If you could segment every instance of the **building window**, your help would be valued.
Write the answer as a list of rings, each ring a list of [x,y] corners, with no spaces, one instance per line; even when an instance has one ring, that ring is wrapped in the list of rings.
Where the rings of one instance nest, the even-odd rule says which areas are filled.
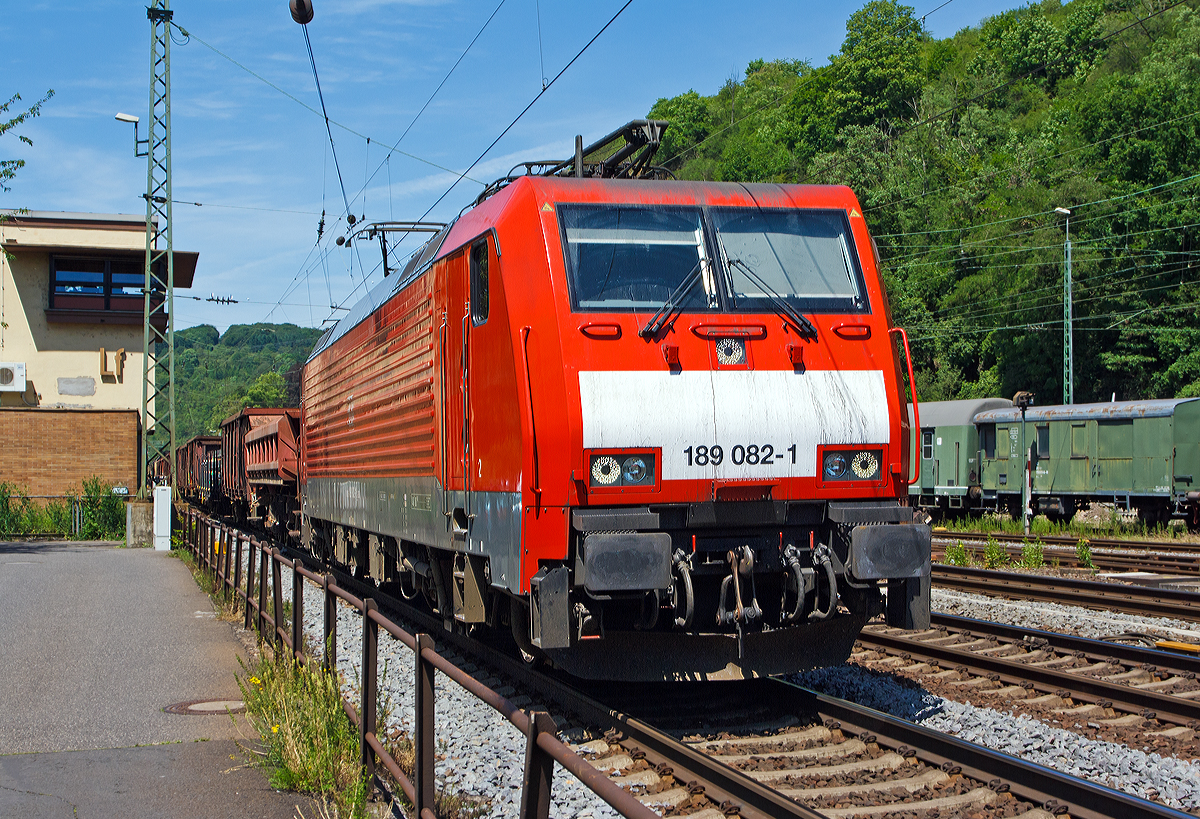
[[[933,441],[934,435],[933,431],[922,431],[922,458],[926,460],[931,460],[934,456],[934,446]]]
[[[111,259],[52,256],[50,260],[50,283],[49,308],[57,309],[131,311],[143,312],[142,291],[145,279],[144,262],[134,259]]]

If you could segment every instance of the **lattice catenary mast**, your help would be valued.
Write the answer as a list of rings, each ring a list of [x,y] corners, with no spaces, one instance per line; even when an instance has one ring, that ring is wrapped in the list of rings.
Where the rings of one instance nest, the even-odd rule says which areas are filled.
[[[174,491],[175,483],[175,421],[173,291],[174,280],[172,226],[170,73],[170,29],[172,16],[168,0],[153,0],[146,12],[151,25],[149,114],[147,146],[146,238],[144,300],[144,344],[141,416],[143,427],[143,444],[140,449],[140,497],[147,497],[148,465],[155,456],[162,454],[168,461],[167,477]],[[166,364],[155,354],[159,343],[166,345]],[[160,385],[159,375],[166,375]],[[160,421],[165,422],[165,431],[160,426]]]

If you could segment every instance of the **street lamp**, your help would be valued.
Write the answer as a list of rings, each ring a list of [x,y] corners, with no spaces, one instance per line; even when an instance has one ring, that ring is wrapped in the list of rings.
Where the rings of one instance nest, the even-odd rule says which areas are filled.
[[[141,141],[138,137],[138,129],[139,117],[123,113],[117,113],[115,119],[122,122],[132,123],[134,127],[135,145],[135,157],[142,157],[148,155],[149,138]],[[140,151],[138,147],[144,144],[147,146],[146,151]]]
[[[1064,312],[1064,369],[1063,402],[1067,404],[1073,404],[1073,316],[1072,293],[1071,246],[1069,235],[1069,221],[1072,211],[1062,207],[1056,207],[1054,212],[1066,217],[1066,236],[1064,249],[1065,257]]]

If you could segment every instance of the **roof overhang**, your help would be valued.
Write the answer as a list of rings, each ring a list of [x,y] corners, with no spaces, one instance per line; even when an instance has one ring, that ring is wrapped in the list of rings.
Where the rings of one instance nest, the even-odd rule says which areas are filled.
[[[6,240],[0,247],[10,253],[40,253],[69,256],[97,256],[106,258],[139,259],[145,260],[145,249],[106,247],[102,246],[38,244],[26,244]],[[190,251],[173,251],[174,271],[174,284],[176,288],[187,289],[192,286],[195,271],[198,261],[198,252]]]

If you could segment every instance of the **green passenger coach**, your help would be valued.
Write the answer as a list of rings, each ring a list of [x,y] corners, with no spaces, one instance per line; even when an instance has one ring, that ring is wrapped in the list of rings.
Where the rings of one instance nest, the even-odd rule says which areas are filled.
[[[1088,501],[1105,501],[1135,512],[1148,523],[1166,522],[1173,516],[1186,516],[1190,528],[1196,528],[1200,472],[1200,398],[1031,407],[1023,414],[1015,407],[980,411],[973,417],[979,442],[979,486],[982,506],[1020,515],[1026,451],[1032,467],[1032,510],[1054,519],[1068,519]],[[929,405],[921,405],[923,421]]]
[[[922,460],[919,481],[909,486],[910,503],[936,517],[962,514],[979,509],[981,500],[978,469],[979,438],[973,422],[978,413],[988,410],[1012,407],[1012,401],[1001,398],[978,399],[924,403],[920,405],[922,427],[919,435],[912,436],[913,446],[921,451],[911,453]],[[913,415],[909,404],[910,423]]]

